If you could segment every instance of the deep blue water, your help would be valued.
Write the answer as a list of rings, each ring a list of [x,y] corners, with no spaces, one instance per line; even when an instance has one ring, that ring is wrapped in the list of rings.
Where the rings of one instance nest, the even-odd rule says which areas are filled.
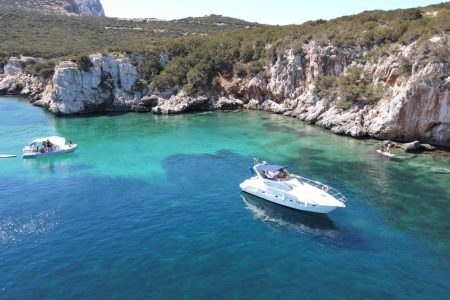
[[[341,137],[286,117],[254,112],[214,113],[165,117],[142,114],[64,118],[55,117],[14,98],[0,98],[0,154],[19,153],[23,145],[38,135],[62,134],[80,144],[77,152],[60,157],[26,160],[19,158],[0,160],[0,299],[331,299],[449,299],[450,283],[450,243],[449,238],[450,169],[448,158],[426,155],[416,157],[405,153],[399,160],[391,161],[374,154],[374,141]],[[334,211],[329,216],[300,213],[239,192],[239,183],[249,176],[248,169],[252,156],[291,166],[292,170],[326,182],[340,189],[349,199],[348,208]]]

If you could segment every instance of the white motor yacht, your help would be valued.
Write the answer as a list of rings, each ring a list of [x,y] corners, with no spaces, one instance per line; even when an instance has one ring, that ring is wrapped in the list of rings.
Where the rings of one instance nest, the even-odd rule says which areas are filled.
[[[346,198],[337,190],[323,183],[289,173],[286,167],[277,165],[272,165],[265,162],[261,163],[255,162],[254,166],[250,168],[253,176],[240,184],[241,190],[274,203],[295,209],[317,213],[328,213],[339,207],[345,207]]]
[[[39,138],[32,141],[29,145],[24,147],[23,152],[23,158],[33,158],[39,156],[47,156],[66,153],[72,152],[76,150],[78,146],[72,143],[66,144],[66,139],[62,137],[56,136],[51,136],[49,137]]]

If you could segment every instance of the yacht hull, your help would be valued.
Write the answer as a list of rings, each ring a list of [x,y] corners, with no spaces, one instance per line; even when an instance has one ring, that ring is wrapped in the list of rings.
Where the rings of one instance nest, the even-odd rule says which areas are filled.
[[[67,147],[63,149],[53,150],[55,151],[50,151],[42,153],[38,152],[29,152],[23,153],[23,158],[34,158],[40,156],[49,156],[68,153],[75,151],[77,148],[77,144],[73,144],[73,145]]]
[[[271,202],[287,207],[298,210],[325,214],[329,213],[338,207],[336,206],[325,206],[302,202],[301,200],[294,196],[289,195],[285,193],[274,191],[276,190],[270,190],[262,186],[258,186],[256,182],[251,179],[246,179],[240,186],[242,191],[258,197]]]

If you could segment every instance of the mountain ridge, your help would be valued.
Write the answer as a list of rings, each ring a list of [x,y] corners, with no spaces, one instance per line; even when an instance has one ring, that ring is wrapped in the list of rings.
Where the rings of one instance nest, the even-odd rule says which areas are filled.
[[[205,16],[197,17],[189,17],[170,20],[175,22],[190,23],[208,24],[213,25],[223,26],[225,24],[231,25],[246,26],[254,26],[263,25],[256,22],[250,22],[245,20],[232,17],[214,14],[210,14]]]

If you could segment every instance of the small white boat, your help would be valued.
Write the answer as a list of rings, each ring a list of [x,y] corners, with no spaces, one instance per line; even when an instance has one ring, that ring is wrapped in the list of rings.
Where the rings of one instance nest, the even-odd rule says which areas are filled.
[[[320,213],[328,213],[339,207],[345,207],[346,198],[337,190],[317,181],[292,174],[289,174],[286,167],[277,165],[272,165],[265,162],[261,163],[255,162],[254,166],[250,168],[253,176],[240,184],[241,190],[274,203],[299,210]]]
[[[66,144],[66,139],[62,137],[56,136],[51,136],[49,137],[39,138],[32,141],[29,145],[24,147],[22,156],[25,158],[32,158],[40,156],[47,156],[60,154],[72,152],[76,150],[78,146],[72,143]]]
[[[386,151],[383,151],[379,149],[378,148],[377,153],[378,153],[384,156],[386,156],[392,158],[396,157],[395,154],[390,153]]]

